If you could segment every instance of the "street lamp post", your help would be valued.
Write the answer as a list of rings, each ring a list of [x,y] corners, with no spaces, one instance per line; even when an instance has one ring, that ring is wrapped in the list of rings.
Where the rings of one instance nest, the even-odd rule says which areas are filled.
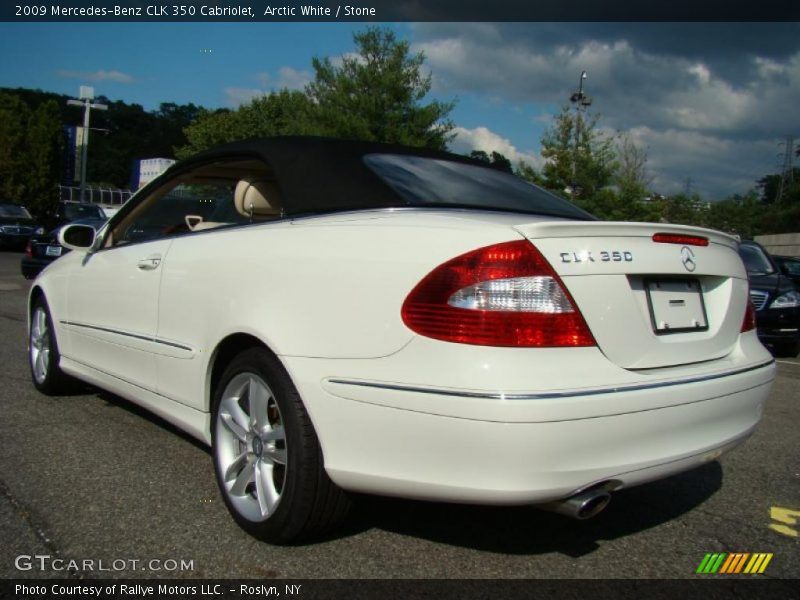
[[[573,193],[577,192],[577,163],[580,150],[580,131],[582,124],[581,115],[581,111],[585,111],[592,103],[592,99],[583,90],[583,84],[585,79],[587,79],[587,71],[582,71],[579,80],[579,89],[570,96],[570,101],[575,109],[575,151],[573,159]]]
[[[91,109],[102,110],[108,110],[108,105],[91,103],[94,98],[94,88],[87,86],[80,86],[80,100],[71,99],[67,101],[68,105],[84,107],[84,111],[83,126],[81,140],[81,162],[80,189],[79,198],[81,202],[85,202],[86,180],[88,156],[88,149],[90,126],[90,117]]]

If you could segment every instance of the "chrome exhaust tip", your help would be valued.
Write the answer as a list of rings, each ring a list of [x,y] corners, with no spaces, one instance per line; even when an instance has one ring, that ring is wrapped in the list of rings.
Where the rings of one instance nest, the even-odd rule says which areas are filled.
[[[568,498],[539,505],[536,507],[567,516],[579,520],[585,520],[594,517],[605,509],[610,502],[611,496],[609,492],[602,488],[594,488],[596,489],[587,490]]]

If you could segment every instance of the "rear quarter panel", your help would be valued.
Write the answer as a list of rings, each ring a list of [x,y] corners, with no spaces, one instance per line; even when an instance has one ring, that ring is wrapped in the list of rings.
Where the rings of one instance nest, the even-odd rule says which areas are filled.
[[[333,219],[310,219],[208,231],[176,239],[164,261],[159,306],[158,337],[197,349],[196,359],[165,358],[159,369],[159,392],[198,408],[207,395],[203,388],[214,349],[226,336],[241,332],[258,337],[278,356],[349,359],[378,358],[397,352],[415,336],[401,321],[401,306],[410,290],[434,267],[455,256],[481,246],[522,238],[506,224],[429,218],[422,214],[401,214],[388,216]]]

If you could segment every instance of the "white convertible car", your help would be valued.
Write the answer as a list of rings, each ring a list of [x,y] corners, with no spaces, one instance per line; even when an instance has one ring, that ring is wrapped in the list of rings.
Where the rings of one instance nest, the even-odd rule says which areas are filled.
[[[276,138],[238,143],[207,152],[175,166],[137,194],[98,232],[77,224],[62,229],[60,242],[74,251],[54,262],[33,283],[29,297],[30,363],[35,387],[56,395],[76,377],[146,407],[211,446],[220,492],[237,523],[254,535],[277,544],[314,537],[341,521],[349,505],[347,491],[466,503],[537,504],[583,519],[604,509],[611,492],[698,466],[745,441],[758,423],[774,377],[774,362],[757,339],[745,272],[734,238],[715,231],[663,224],[601,222],[570,203],[502,171],[464,157],[403,147],[310,138]]]

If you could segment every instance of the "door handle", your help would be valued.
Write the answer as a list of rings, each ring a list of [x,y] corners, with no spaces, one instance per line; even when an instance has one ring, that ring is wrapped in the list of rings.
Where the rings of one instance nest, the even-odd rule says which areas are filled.
[[[156,269],[160,265],[161,259],[161,255],[154,255],[138,261],[137,265],[140,270],[152,270]]]

